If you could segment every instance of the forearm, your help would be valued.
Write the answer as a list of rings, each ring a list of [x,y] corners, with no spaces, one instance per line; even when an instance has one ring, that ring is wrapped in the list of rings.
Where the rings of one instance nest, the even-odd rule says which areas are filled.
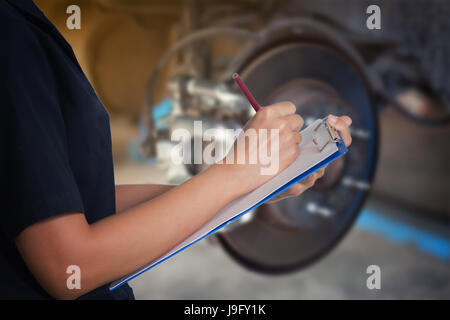
[[[182,241],[211,218],[229,202],[246,192],[240,179],[234,179],[227,171],[215,166],[196,176],[183,184],[164,193],[152,200],[142,203],[121,213],[110,216],[90,225],[81,225],[76,234],[58,235],[58,246],[50,252],[51,256],[44,257],[40,252],[26,253],[27,249],[19,246],[27,261],[36,277],[44,288],[53,295],[60,298],[74,298],[120,277],[155,259]],[[68,290],[65,286],[66,275],[64,271],[70,263],[80,266],[82,286],[81,290]],[[53,264],[39,264],[37,257],[51,261]]]
[[[152,199],[166,192],[175,187],[175,185],[144,184],[139,185],[116,185],[116,212],[120,213],[121,212],[131,208],[139,204]]]

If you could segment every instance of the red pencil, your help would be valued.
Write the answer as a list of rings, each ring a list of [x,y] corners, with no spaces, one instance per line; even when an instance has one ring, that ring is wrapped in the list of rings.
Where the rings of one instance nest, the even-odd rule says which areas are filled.
[[[239,87],[242,92],[246,97],[250,104],[251,104],[255,111],[257,111],[262,108],[261,107],[243,82],[238,73],[234,73],[232,76],[236,83]]]

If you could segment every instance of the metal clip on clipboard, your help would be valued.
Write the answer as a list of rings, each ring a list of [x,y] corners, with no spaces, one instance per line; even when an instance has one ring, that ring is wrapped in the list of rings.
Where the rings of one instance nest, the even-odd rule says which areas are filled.
[[[321,122],[313,129],[312,136],[312,141],[317,147],[319,152],[320,152],[331,142],[336,142],[340,143],[342,141],[339,134],[335,129],[330,127],[327,123],[326,119]],[[319,139],[319,134],[321,137],[325,136],[325,142],[321,142],[319,141],[324,139]],[[323,131],[323,134],[321,134],[321,131]]]

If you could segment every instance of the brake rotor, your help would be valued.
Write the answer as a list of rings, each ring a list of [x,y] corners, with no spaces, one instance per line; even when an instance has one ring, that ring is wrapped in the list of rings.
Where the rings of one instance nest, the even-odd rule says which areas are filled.
[[[351,128],[353,141],[348,153],[345,157],[329,165],[322,181],[318,181],[315,186],[298,197],[286,199],[273,204],[263,205],[256,210],[252,219],[217,235],[219,241],[225,250],[240,263],[247,267],[260,272],[277,273],[296,270],[315,260],[336,245],[353,223],[368,193],[374,172],[378,137],[376,112],[371,104],[369,91],[364,73],[356,67],[350,58],[327,44],[304,41],[295,41],[291,39],[254,54],[239,72],[252,93],[262,105],[269,105],[281,101],[291,101],[297,106],[297,111],[305,120],[305,124],[318,118],[323,118],[329,114],[340,115],[348,115],[354,120]]]

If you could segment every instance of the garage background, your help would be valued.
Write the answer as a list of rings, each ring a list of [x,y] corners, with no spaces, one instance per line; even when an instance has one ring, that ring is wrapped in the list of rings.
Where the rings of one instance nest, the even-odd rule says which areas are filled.
[[[377,167],[369,198],[351,230],[331,253],[303,270],[281,275],[262,274],[242,267],[220,249],[217,238],[208,238],[133,281],[132,286],[138,299],[168,298],[189,299],[213,298],[228,299],[292,299],[329,298],[334,299],[357,298],[419,298],[423,299],[450,298],[450,126],[446,124],[431,125],[407,116],[388,102],[377,108],[379,131],[379,143]],[[202,27],[205,19],[215,20],[214,10],[206,11],[213,1],[131,1],[109,0],[83,1],[35,0],[36,3],[70,43],[83,69],[111,116],[114,155],[117,183],[163,183],[167,181],[166,172],[153,163],[138,155],[132,147],[139,135],[139,124],[144,109],[148,107],[146,97],[149,78],[156,65],[168,48],[191,32]],[[444,2],[437,1],[422,11],[423,19],[416,19],[415,12],[423,6],[423,1],[409,1],[407,6],[399,0],[389,4],[382,1],[241,1],[244,13],[250,18],[256,11],[261,18],[249,24],[251,29],[259,30],[265,27],[265,21],[275,17],[309,15],[315,17],[325,17],[329,23],[358,33],[359,37],[381,42],[390,39],[417,57],[417,65],[423,69],[424,80],[444,105],[448,96],[439,79],[439,71],[449,65],[449,58],[442,43],[450,43],[446,24],[436,25],[435,31],[423,26],[428,14],[437,14],[432,9],[434,5],[438,8]],[[237,53],[242,49],[242,43],[233,39],[217,37],[211,41],[208,55],[216,59]],[[154,101],[161,101],[168,95],[167,82],[180,64],[176,55],[163,70],[154,90]],[[366,26],[366,7],[373,2],[381,6],[382,30],[368,30]],[[379,265],[382,273],[382,289],[370,290],[366,287],[367,267],[372,264]],[[66,26],[66,7],[76,3],[81,9],[81,30],[69,30]],[[428,50],[419,51],[414,45],[416,40],[411,34],[417,35]],[[234,9],[223,5],[222,12],[231,20],[234,15]],[[191,57],[193,65],[197,61]]]

